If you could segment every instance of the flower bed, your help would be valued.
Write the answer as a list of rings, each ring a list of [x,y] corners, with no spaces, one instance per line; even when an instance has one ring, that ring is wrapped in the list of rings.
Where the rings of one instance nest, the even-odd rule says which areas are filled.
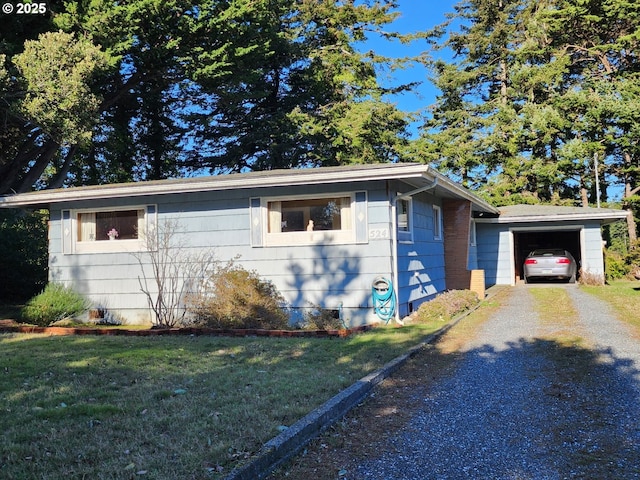
[[[354,334],[361,333],[371,330],[375,325],[365,325],[348,329],[330,330],[278,330],[256,329],[223,329],[186,327],[186,328],[147,329],[143,330],[134,329],[112,328],[72,327],[43,327],[19,324],[15,322],[3,321],[0,325],[0,332],[29,333],[35,333],[53,336],[58,335],[117,335],[140,336],[175,335],[200,335],[241,337],[254,336],[283,337],[347,337]]]

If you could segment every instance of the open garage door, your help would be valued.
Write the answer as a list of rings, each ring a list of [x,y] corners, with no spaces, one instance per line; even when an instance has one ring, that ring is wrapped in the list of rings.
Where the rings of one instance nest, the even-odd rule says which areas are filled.
[[[575,258],[579,269],[581,264],[581,237],[579,228],[574,230],[560,229],[550,229],[541,230],[531,230],[513,231],[514,241],[514,245],[515,281],[517,282],[523,279],[523,266],[524,260],[530,251],[541,248],[562,248],[568,250]]]

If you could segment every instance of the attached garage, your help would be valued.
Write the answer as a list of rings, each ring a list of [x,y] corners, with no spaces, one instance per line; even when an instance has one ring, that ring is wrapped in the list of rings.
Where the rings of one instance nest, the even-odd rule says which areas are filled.
[[[526,254],[537,248],[563,248],[572,253],[582,271],[594,276],[604,277],[603,241],[601,230],[602,225],[625,219],[627,214],[625,210],[529,205],[516,205],[500,208],[500,215],[475,218],[477,235],[479,267],[484,269],[487,284],[501,284],[514,285],[523,279],[522,268]]]
[[[524,278],[522,270],[526,256],[532,251],[537,249],[554,248],[561,248],[570,252],[575,259],[579,267],[582,265],[583,227],[563,226],[548,226],[542,230],[536,227],[524,228],[513,227],[512,231],[514,246],[514,257],[515,281],[517,282]]]

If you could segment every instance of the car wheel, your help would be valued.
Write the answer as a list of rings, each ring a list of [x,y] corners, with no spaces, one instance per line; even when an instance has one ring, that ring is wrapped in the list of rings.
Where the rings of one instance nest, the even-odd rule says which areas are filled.
[[[569,283],[574,284],[576,281],[576,274],[574,273],[568,280]]]

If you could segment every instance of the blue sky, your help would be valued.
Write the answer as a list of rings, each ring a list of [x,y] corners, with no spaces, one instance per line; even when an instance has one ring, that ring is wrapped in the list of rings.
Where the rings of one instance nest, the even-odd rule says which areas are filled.
[[[459,0],[398,0],[400,17],[387,29],[405,33],[411,33],[428,30],[446,21],[445,14],[454,12],[454,6]],[[422,83],[415,94],[405,94],[393,99],[403,111],[413,111],[422,109],[433,103],[438,92],[428,80],[428,71],[423,68],[417,67],[410,69],[394,72],[395,80],[399,83],[418,81]],[[411,55],[416,55],[428,48],[424,43],[416,42],[411,46],[406,46],[399,43],[380,40],[371,40],[366,46],[381,54],[396,57],[401,57]]]

